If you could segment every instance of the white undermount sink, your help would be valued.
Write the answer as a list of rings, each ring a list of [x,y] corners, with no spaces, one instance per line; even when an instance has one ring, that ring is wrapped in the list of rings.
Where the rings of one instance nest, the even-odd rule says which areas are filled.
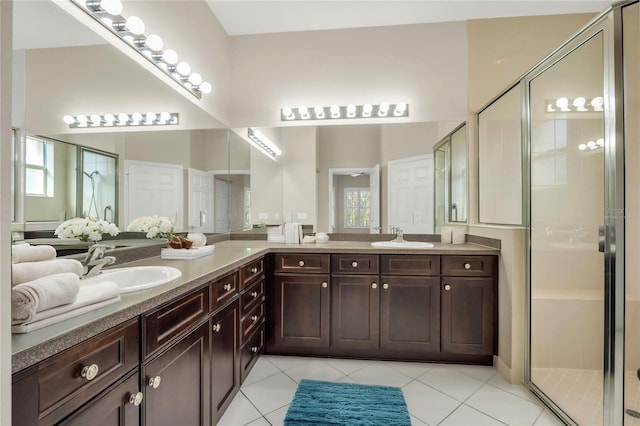
[[[435,247],[432,243],[425,242],[407,241],[395,241],[383,241],[373,242],[370,244],[374,247],[384,248],[407,249],[426,249]]]
[[[120,293],[126,293],[144,290],[168,283],[180,277],[182,273],[179,269],[167,266],[137,266],[135,267],[129,267],[109,269],[103,270],[99,275],[83,280],[86,282],[93,282],[110,281],[116,283],[120,289]]]

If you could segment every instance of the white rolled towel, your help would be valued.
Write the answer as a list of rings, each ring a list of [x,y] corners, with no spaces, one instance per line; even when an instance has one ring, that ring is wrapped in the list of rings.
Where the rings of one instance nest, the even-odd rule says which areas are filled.
[[[207,239],[205,235],[201,233],[188,233],[186,237],[187,239],[192,241],[193,243],[193,247],[202,247],[206,245],[207,241]]]
[[[56,259],[36,262],[25,262],[12,265],[12,286],[34,280],[46,276],[60,273],[71,272],[79,276],[83,275],[84,268],[80,262],[74,259]]]
[[[38,312],[75,302],[79,292],[80,284],[79,276],[74,273],[70,272],[66,273],[56,274],[44,277],[14,286],[11,291],[11,299],[12,325],[24,323],[32,320]]]
[[[12,263],[14,264],[26,262],[31,262],[55,259],[57,255],[55,248],[49,245],[35,245],[21,244],[12,246]]]

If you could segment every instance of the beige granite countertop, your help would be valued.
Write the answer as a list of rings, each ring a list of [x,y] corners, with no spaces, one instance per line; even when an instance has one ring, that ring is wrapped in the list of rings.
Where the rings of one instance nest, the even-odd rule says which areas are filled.
[[[373,248],[369,242],[355,241],[331,241],[325,244],[281,244],[261,241],[231,240],[215,243],[215,250],[212,255],[192,260],[164,260],[159,257],[153,257],[117,266],[166,265],[176,267],[182,271],[182,276],[172,282],[147,290],[122,295],[120,302],[61,322],[26,334],[13,334],[12,339],[12,373],[22,370],[42,360],[169,301],[229,272],[254,259],[269,253],[303,252],[318,253],[425,254],[471,254],[475,255],[500,254],[498,249],[469,243],[457,245],[434,243],[434,249],[400,249]]]

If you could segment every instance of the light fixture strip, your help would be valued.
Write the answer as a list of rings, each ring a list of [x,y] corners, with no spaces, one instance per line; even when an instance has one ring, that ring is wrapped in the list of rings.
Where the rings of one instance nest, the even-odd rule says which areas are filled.
[[[275,157],[281,155],[281,151],[279,147],[272,142],[269,138],[264,135],[261,131],[248,128],[248,135],[249,139],[255,143],[259,147],[266,152],[272,157]]]
[[[122,5],[121,0],[73,0],[73,4],[77,6],[153,64],[160,70],[178,83],[199,99],[205,94],[210,93],[212,89],[211,84],[203,80],[200,74],[191,71],[189,64],[185,62],[179,62],[177,53],[170,49],[163,50],[163,41],[158,35],[152,34],[145,36],[144,31],[144,23],[139,17],[133,16],[126,18],[122,16]]]
[[[383,118],[388,118],[409,117],[409,105],[403,102],[394,104],[382,103],[378,105],[367,104],[359,105],[350,104],[344,106],[336,105],[326,106],[318,105],[314,107],[303,106],[295,107],[286,106],[281,109],[281,121],[312,120],[339,119]]]
[[[556,99],[545,100],[545,111],[549,113],[560,112],[566,113],[567,112],[604,112],[604,99],[602,96],[598,96],[591,99],[583,97],[577,97],[573,99],[565,97],[560,97]]]
[[[160,113],[149,112],[144,114],[140,113],[135,113],[127,114],[123,113],[115,114],[106,114],[102,115],[96,114],[84,115],[86,114],[65,115],[62,120],[72,128],[86,128],[109,127],[115,128],[122,127],[170,125],[179,125],[179,113],[160,112]]]

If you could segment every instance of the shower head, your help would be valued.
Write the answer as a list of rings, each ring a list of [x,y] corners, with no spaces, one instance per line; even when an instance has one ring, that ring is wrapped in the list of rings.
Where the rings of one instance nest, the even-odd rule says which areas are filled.
[[[96,170],[94,170],[94,171],[90,173],[90,174],[85,171],[83,171],[83,175],[84,174],[90,178],[91,178],[95,175],[100,173]]]

